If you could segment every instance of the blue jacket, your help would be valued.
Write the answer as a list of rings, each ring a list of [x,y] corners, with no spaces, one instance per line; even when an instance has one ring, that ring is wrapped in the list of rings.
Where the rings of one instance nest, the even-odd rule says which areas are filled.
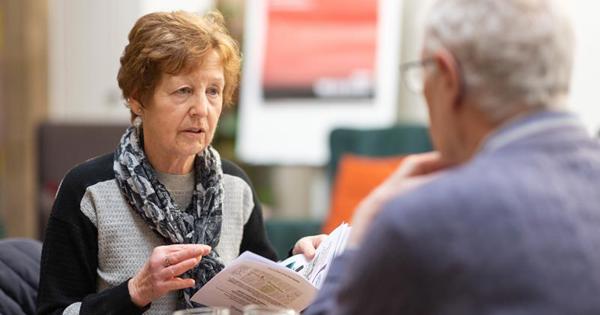
[[[373,223],[368,235],[359,249],[347,251],[335,260],[324,285],[315,302],[304,314],[420,314],[466,315],[470,314],[553,315],[600,315],[600,145],[587,134],[571,115],[565,113],[543,112],[512,122],[489,137],[478,154],[470,161],[427,184],[389,202]]]

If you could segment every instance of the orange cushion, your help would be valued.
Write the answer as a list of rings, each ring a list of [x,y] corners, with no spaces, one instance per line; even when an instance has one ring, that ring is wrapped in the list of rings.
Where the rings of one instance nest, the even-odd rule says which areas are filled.
[[[343,222],[350,222],[354,211],[357,206],[371,191],[385,180],[397,168],[404,157],[399,156],[380,158],[368,157],[353,155],[343,155],[338,166],[337,174],[334,181],[331,198],[331,204],[328,217],[325,222],[323,229],[323,233],[329,233]]]

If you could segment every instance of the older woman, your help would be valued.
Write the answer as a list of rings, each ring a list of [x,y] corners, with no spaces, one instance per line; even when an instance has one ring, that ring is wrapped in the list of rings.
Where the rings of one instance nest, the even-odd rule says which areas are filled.
[[[190,296],[241,252],[249,250],[271,259],[276,256],[265,235],[260,205],[246,175],[233,163],[220,159],[218,152],[210,146],[223,106],[230,104],[238,81],[240,59],[238,45],[226,32],[221,14],[211,13],[203,17],[183,12],[149,14],[139,19],[129,34],[129,42],[124,51],[118,76],[118,81],[131,112],[133,125],[127,129],[114,153],[90,160],[72,169],[63,180],[48,224],[43,253],[38,307],[41,314],[167,314],[178,308],[192,307]],[[295,252],[311,251],[319,239],[310,239],[297,243]]]

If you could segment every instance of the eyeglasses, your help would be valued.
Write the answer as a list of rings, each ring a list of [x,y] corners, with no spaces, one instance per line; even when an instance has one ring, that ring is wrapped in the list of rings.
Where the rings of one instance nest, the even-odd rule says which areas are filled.
[[[419,60],[405,63],[400,66],[400,70],[402,75],[402,79],[409,90],[415,93],[419,94],[423,92],[424,88],[425,72],[425,68],[431,65],[435,65],[435,58],[427,58],[425,59]]]

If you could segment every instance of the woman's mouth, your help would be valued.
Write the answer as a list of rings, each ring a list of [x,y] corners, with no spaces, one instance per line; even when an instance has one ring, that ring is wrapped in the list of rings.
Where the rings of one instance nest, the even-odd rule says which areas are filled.
[[[205,134],[205,129],[201,128],[187,128],[183,130],[182,135],[183,135],[194,141],[199,141],[205,137],[206,133]]]
[[[183,131],[189,133],[199,134],[204,132],[204,129],[202,128],[188,128]]]

